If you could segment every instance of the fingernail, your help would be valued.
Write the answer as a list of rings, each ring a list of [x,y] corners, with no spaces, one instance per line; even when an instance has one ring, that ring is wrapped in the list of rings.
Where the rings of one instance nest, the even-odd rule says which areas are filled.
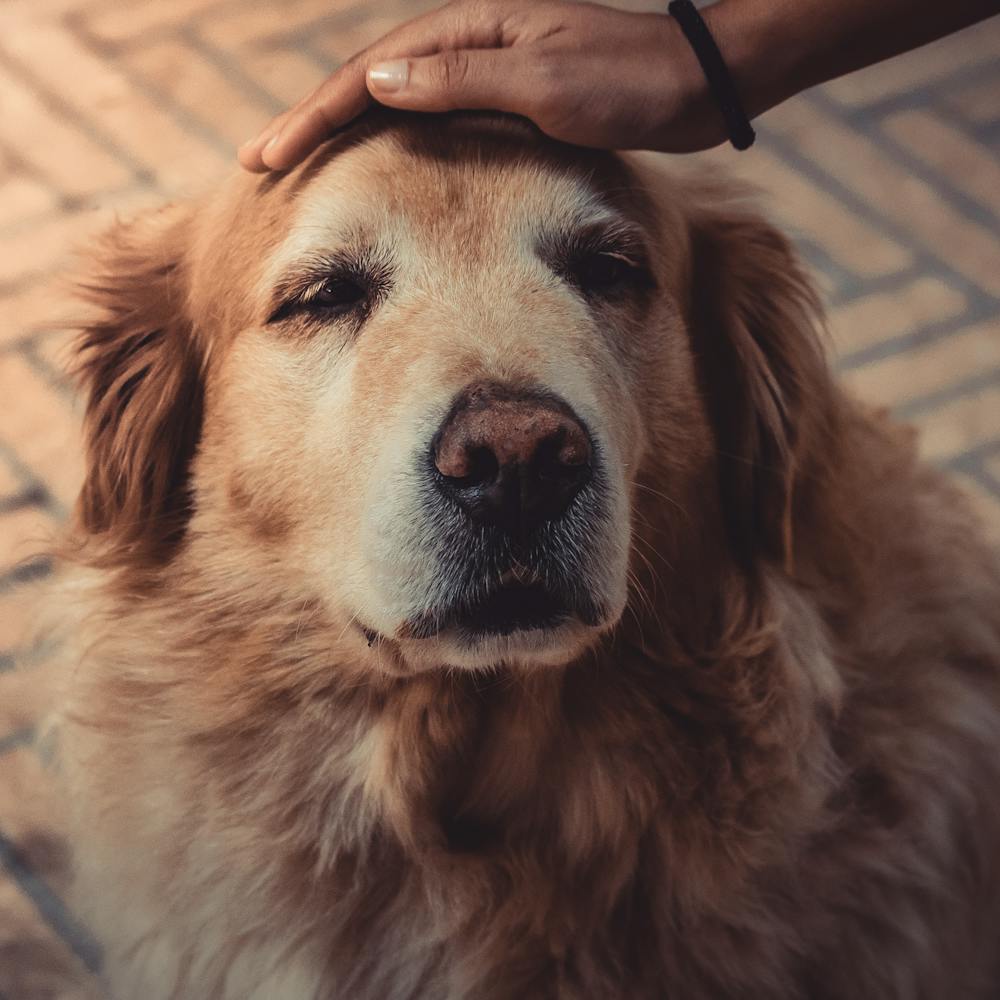
[[[374,88],[386,92],[394,92],[403,88],[408,81],[409,69],[409,64],[407,60],[396,60],[379,63],[369,68],[368,73],[368,79]]]

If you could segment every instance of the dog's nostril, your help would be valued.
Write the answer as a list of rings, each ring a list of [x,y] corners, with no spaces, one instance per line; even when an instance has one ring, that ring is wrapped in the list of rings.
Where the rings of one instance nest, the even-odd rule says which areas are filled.
[[[485,485],[494,482],[500,473],[500,467],[496,455],[488,446],[471,447],[468,451],[465,475],[460,478],[470,485]]]
[[[436,437],[433,449],[433,462],[440,476],[438,486],[460,505],[475,522],[496,524],[511,532],[523,532],[561,515],[590,478],[592,456],[589,436],[569,407],[557,400],[532,394],[514,393],[501,387],[478,388],[459,400]]]
[[[540,476],[555,479],[575,478],[589,469],[590,459],[589,441],[584,437],[568,434],[565,427],[560,427],[558,431],[548,439],[541,442],[534,459],[535,468]]]

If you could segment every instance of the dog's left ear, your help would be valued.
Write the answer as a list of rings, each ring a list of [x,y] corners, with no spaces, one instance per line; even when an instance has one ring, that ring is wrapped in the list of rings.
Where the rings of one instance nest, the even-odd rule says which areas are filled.
[[[172,207],[110,230],[99,245],[90,277],[79,284],[79,294],[95,308],[78,339],[77,375],[87,398],[84,425],[87,469],[76,512],[84,532],[100,540],[105,559],[117,564],[136,566],[156,564],[168,559],[183,535],[191,507],[187,478],[200,433],[203,397],[201,358],[189,312],[185,257],[189,243],[190,214],[186,209]]]
[[[692,346],[716,441],[722,505],[731,546],[742,562],[752,566],[761,556],[789,568],[793,561],[793,513],[797,496],[814,468],[836,407],[835,393],[819,334],[823,322],[818,297],[787,238],[752,209],[722,192],[692,201],[689,218],[691,249],[689,320]]]

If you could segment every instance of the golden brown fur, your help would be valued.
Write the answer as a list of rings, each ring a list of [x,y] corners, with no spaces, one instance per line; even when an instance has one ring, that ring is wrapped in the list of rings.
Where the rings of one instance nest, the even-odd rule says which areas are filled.
[[[90,291],[101,312],[81,337],[89,463],[76,532],[84,547],[64,586],[73,613],[60,751],[76,824],[80,899],[106,950],[108,977],[121,1000],[409,1000],[821,998],[984,998],[996,994],[1000,885],[1000,572],[956,490],[916,460],[909,436],[847,399],[831,380],[816,333],[816,300],[786,241],[725,184],[665,176],[648,163],[560,149],[514,123],[458,115],[434,129],[391,117],[334,142],[288,178],[234,180],[217,198],[117,230]],[[405,509],[385,473],[409,447],[407,434],[468,381],[552,379],[587,403],[621,464],[623,504],[606,539],[606,563],[615,566],[620,528],[629,589],[623,612],[598,629],[565,635],[554,648],[485,653],[482,666],[395,632],[392,585],[374,600],[369,510]],[[277,259],[351,200],[415,260],[415,293],[353,336],[264,325]],[[644,228],[655,286],[592,317],[514,247],[510,218],[567,220],[589,193]],[[362,611],[382,635],[371,647],[351,618]]]

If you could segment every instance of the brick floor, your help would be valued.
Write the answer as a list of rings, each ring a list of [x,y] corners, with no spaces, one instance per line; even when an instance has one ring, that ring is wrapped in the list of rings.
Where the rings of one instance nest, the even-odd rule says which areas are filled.
[[[63,901],[65,871],[45,796],[44,748],[35,739],[48,697],[45,667],[19,639],[32,596],[25,582],[45,576],[49,563],[36,555],[72,504],[81,473],[77,404],[60,373],[68,334],[58,317],[66,299],[58,284],[73,250],[114,217],[197,189],[230,167],[234,144],[358,47],[425,3],[334,0],[7,0],[0,7],[0,1000],[98,997],[96,950]],[[770,191],[772,212],[796,237],[828,300],[833,341],[844,378],[861,397],[890,406],[919,427],[924,454],[957,475],[995,538],[1000,536],[1000,17],[912,55],[815,90],[765,117],[755,151],[738,157],[724,150],[708,154]],[[658,9],[654,0],[621,0],[618,5]]]

